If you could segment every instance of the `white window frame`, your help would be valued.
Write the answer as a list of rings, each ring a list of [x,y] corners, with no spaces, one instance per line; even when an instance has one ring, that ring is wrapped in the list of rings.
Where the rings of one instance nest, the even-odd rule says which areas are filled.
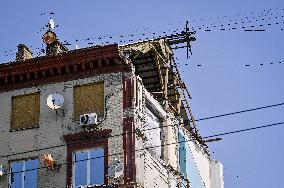
[[[104,149],[102,150],[105,151],[105,149],[102,145],[100,148],[100,146],[98,147],[87,149],[73,151],[72,160],[72,181],[74,188],[79,188],[98,185],[103,185],[104,183],[103,181],[103,184],[90,184],[91,179],[90,177],[91,173],[91,169],[90,165],[91,161],[91,154],[90,154],[92,150],[100,149]],[[86,165],[87,171],[87,184],[85,185],[80,185],[76,186],[75,177],[76,168],[75,157],[76,153],[81,152],[86,152],[87,150],[87,155],[88,155],[86,160],[87,162],[87,167]],[[104,161],[104,165],[106,165],[105,163]],[[101,157],[103,158],[106,156]],[[105,171],[104,174],[105,176]]]
[[[11,168],[13,163],[19,163],[19,162],[23,163],[23,167],[21,171],[17,172],[22,174],[21,181],[22,187],[20,188],[25,188],[25,176],[26,166],[26,162],[29,160],[39,160],[37,159],[25,159],[27,160],[12,161],[10,163],[10,168],[9,183],[9,188],[11,188],[12,184],[11,186],[12,182],[11,183],[12,179],[11,177],[12,175],[12,168]]]

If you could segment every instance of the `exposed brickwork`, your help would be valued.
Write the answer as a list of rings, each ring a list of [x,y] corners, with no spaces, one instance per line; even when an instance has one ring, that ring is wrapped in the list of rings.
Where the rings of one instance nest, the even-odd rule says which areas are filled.
[[[18,52],[16,54],[16,60],[19,61],[24,61],[28,59],[31,59],[32,57],[32,53],[30,49],[25,45],[23,44],[19,44],[18,47]]]

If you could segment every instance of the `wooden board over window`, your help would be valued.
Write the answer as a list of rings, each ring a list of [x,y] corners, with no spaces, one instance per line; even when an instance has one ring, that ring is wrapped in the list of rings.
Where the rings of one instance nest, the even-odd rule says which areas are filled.
[[[17,96],[12,98],[12,113],[11,130],[15,130],[29,128],[38,127],[39,123],[40,103],[40,94],[38,93],[32,93],[32,94]]]
[[[103,81],[98,83],[94,83],[85,85],[75,86],[74,89],[74,113],[75,119],[79,120],[80,115],[88,113],[96,113],[99,117],[103,117],[104,113],[104,85]]]

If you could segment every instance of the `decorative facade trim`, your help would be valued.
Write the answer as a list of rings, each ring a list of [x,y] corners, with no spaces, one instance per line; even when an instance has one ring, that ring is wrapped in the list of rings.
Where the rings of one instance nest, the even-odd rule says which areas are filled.
[[[134,183],[136,178],[136,174],[135,169],[136,169],[135,160],[135,131],[134,118],[132,117],[130,118],[124,118],[123,121],[123,138],[124,158],[124,184],[126,185],[130,185]]]
[[[133,92],[134,88],[133,89],[134,85],[132,78],[123,78],[123,109],[131,108],[132,106],[132,104],[134,96],[134,90]]]
[[[55,83],[87,77],[98,74],[114,72],[121,72],[130,68],[123,63],[123,59],[119,55],[118,46],[116,43],[115,45],[87,48],[79,50],[76,50],[50,57],[44,57],[36,58],[24,61],[19,61],[12,63],[0,65],[0,92],[3,92],[18,89],[32,87],[44,84]]]
[[[136,179],[136,175],[135,156],[135,132],[134,117],[132,116],[130,117],[124,117],[123,120],[123,137],[124,159],[124,186],[129,187],[133,187]],[[134,96],[134,83],[132,78],[130,77],[124,77],[123,80],[123,110],[126,111],[132,108]]]
[[[67,170],[66,187],[72,187],[72,160],[73,152],[77,150],[88,149],[100,146],[104,147],[104,151],[105,151],[104,155],[105,165],[104,172],[105,176],[105,180],[104,185],[108,185],[108,180],[107,176],[108,172],[108,138],[111,134],[112,130],[108,129],[107,129],[99,131],[97,130],[86,132],[82,132],[73,134],[65,135],[63,136],[65,140],[67,143]]]

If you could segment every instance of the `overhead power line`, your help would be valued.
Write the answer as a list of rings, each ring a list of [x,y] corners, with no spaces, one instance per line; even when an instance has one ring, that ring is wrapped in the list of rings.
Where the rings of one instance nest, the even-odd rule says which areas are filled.
[[[245,129],[238,130],[234,131],[221,133],[209,136],[203,137],[204,138],[210,138],[219,136],[223,136],[237,133],[250,131],[253,130],[265,128],[276,126],[283,125],[284,123],[284,122],[278,122],[280,123],[269,124],[261,126],[253,127]]]
[[[267,63],[252,64],[244,64],[241,66],[250,67],[262,66],[271,65],[279,65],[284,63],[281,61],[277,61],[279,62],[273,61],[275,62],[269,62],[271,63],[265,62]],[[209,68],[207,67],[202,64],[192,65],[191,63],[191,67],[195,66],[201,68]],[[190,65],[186,63],[185,66],[186,66]]]
[[[217,134],[204,137],[202,138],[211,138],[215,137],[229,135],[244,132],[260,129],[265,128],[277,126],[282,125],[284,124],[284,120],[283,122],[274,123],[261,126],[251,127],[252,128],[243,129],[227,132]],[[190,139],[182,141],[181,141],[158,145],[146,147],[145,148],[137,149],[130,151],[131,152],[142,151],[148,149],[155,148],[163,146],[167,146],[175,144],[185,143],[187,142],[194,141],[197,139]],[[120,155],[124,154],[124,152],[118,152],[120,153],[115,153],[98,157],[94,157],[89,159],[85,159],[76,161],[76,162],[80,162],[88,160],[97,159],[111,156]],[[44,166],[42,167],[35,168],[33,169],[25,170],[21,171],[13,172],[13,174],[18,173],[35,170],[43,169],[48,168]],[[65,165],[69,163],[75,163],[71,161],[72,162],[59,163],[58,166]],[[12,173],[10,173],[5,173],[2,175],[8,175]]]
[[[240,111],[233,112],[219,115],[212,116],[198,119],[194,120],[197,121],[201,121],[211,119],[222,117],[232,115],[243,113],[252,111],[259,110],[263,109],[268,108],[279,106],[280,106],[284,105],[284,103],[280,103],[278,104],[277,104],[265,106],[254,108],[249,109]]]
[[[284,103],[280,103],[278,104],[270,105],[256,108],[252,108],[247,110],[245,110],[229,113],[219,115],[208,117],[197,119],[194,121],[201,121],[216,118],[232,115],[242,113],[258,110],[275,107],[279,106],[284,105]],[[32,150],[16,153],[5,155],[0,156],[0,158],[4,158],[13,156],[18,155],[34,152],[38,152],[40,151],[52,149],[56,148],[63,147],[67,146],[67,144],[62,144],[60,145],[59,145],[43,148]],[[140,130],[140,132],[149,131],[160,128],[171,127],[176,126],[174,125],[167,125],[165,126],[155,127],[147,129]],[[108,138],[118,137],[119,136],[123,136],[123,133],[119,134],[117,134],[109,136]],[[80,141],[78,142],[74,142],[74,144],[68,144],[71,145],[75,145],[79,143],[84,143],[84,141]],[[136,130],[135,132],[130,132],[126,134],[129,134],[136,133]],[[95,141],[99,140],[101,139],[95,139]],[[206,138],[208,137],[203,137]]]

